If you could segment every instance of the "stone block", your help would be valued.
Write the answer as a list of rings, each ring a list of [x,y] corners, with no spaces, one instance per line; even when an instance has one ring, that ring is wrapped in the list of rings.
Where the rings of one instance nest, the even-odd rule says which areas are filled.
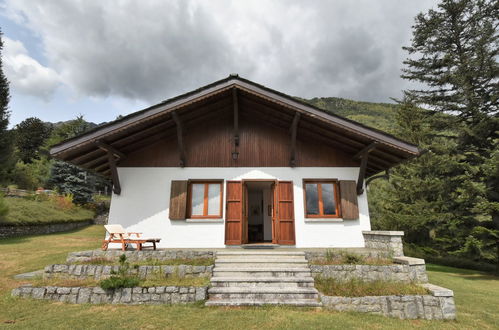
[[[165,288],[165,292],[168,293],[174,293],[179,291],[179,288],[175,286],[169,286]]]
[[[71,292],[71,288],[65,287],[58,287],[56,291],[58,295],[59,294],[69,294]]]
[[[93,293],[96,294],[101,294],[99,295],[106,294],[106,291],[100,287],[94,287],[93,289]]]
[[[76,302],[77,303],[79,304],[88,303],[90,302],[90,297],[92,293],[92,289],[90,288],[81,288],[78,294],[78,296]]]
[[[158,286],[160,287],[156,287],[156,293],[160,294],[165,292],[165,287],[163,286]]]
[[[207,287],[198,287],[196,288],[195,297],[195,301],[199,301],[206,300],[207,298]]]
[[[121,304],[122,303],[130,303],[132,300],[132,288],[123,288],[122,291],[120,299]]]

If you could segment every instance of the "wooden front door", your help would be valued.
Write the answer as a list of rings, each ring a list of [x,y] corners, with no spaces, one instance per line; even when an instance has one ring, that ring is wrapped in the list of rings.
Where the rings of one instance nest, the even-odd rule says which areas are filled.
[[[275,219],[273,229],[275,229],[275,233],[273,235],[277,244],[288,245],[295,245],[295,235],[294,212],[293,185],[293,181],[278,181],[274,191]]]
[[[243,243],[243,186],[241,181],[227,181],[226,202],[225,236],[225,245],[239,245]]]

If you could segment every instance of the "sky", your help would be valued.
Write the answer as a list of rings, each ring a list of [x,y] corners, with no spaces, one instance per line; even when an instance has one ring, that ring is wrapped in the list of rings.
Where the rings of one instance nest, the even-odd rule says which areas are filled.
[[[0,27],[3,33],[4,48],[2,54],[3,70],[10,83],[11,100],[9,106],[11,112],[10,127],[29,117],[34,117],[53,122],[68,120],[82,114],[87,121],[99,123],[130,113],[236,73],[245,78],[287,94],[306,98],[335,96],[363,101],[390,102],[392,97],[400,97],[403,90],[411,87],[411,83],[400,78],[403,61],[408,55],[401,48],[410,44],[414,19],[417,14],[436,7],[436,0],[280,0],[257,0],[249,1],[205,0],[201,1],[179,0],[105,0],[0,0]]]

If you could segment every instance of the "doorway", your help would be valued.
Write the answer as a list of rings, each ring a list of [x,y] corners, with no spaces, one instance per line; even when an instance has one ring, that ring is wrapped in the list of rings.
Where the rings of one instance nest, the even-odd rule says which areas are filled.
[[[271,243],[273,240],[273,223],[272,219],[273,215],[274,195],[273,189],[275,185],[275,181],[245,181],[244,184],[246,208],[244,213],[245,213],[247,228],[247,243]]]

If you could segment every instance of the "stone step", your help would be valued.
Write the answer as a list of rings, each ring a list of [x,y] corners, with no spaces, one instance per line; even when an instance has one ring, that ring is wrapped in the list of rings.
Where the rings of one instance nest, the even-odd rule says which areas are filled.
[[[251,255],[260,257],[271,256],[305,256],[305,253],[301,251],[219,251],[216,255],[217,257],[228,256],[238,256],[236,255],[245,256],[251,256]]]
[[[320,307],[323,305],[315,299],[296,299],[292,300],[270,299],[221,299],[219,300],[209,300],[204,304],[207,306],[253,306],[276,305],[285,305],[297,307]]]
[[[208,290],[210,300],[227,299],[244,299],[277,300],[286,301],[284,300],[307,299],[318,299],[318,292],[315,288],[307,287],[303,288],[297,287],[213,287]]]
[[[214,277],[210,280],[213,287],[267,287],[271,286],[276,287],[314,287],[314,279],[311,277],[305,277],[301,278],[297,277]]]
[[[266,262],[258,263],[255,262],[251,263],[231,263],[229,262],[225,263],[221,263],[215,262],[215,267],[226,268],[238,269],[242,267],[247,268],[268,268],[284,270],[289,269],[309,269],[307,263],[277,263],[279,262],[271,263],[264,263]]]
[[[304,258],[282,258],[284,257],[276,258],[228,258],[222,257],[216,259],[216,263],[221,263],[219,264],[226,263],[281,263],[292,264],[294,263],[299,264],[303,264],[308,265],[308,261]]]
[[[309,268],[290,268],[282,269],[284,268],[261,267],[241,267],[237,268],[225,267],[215,267],[213,271],[213,277],[311,277],[311,272]]]

